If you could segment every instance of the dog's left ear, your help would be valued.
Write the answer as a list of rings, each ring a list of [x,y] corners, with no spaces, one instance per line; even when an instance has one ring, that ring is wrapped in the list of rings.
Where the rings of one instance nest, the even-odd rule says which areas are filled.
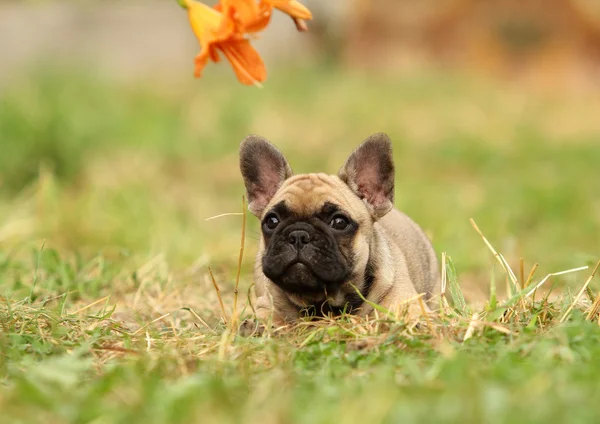
[[[365,202],[372,216],[376,219],[381,218],[393,208],[394,198],[394,169],[391,140],[385,133],[377,133],[368,138],[353,152],[337,175]]]

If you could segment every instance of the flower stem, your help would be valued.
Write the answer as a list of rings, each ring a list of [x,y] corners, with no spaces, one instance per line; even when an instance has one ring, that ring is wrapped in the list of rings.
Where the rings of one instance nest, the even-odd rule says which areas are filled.
[[[188,8],[186,0],[176,0],[179,5],[183,8],[186,9]]]

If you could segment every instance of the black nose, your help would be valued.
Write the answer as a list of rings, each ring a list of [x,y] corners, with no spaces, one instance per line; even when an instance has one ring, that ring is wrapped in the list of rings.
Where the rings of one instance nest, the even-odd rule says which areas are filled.
[[[304,230],[295,230],[291,232],[290,232],[288,236],[288,239],[289,243],[294,245],[298,248],[309,243],[310,241],[310,236],[308,232]]]

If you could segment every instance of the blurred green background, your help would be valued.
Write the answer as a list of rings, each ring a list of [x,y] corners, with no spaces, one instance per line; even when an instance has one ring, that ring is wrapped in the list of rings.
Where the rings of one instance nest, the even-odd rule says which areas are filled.
[[[175,269],[212,267],[230,274],[237,261],[240,231],[240,217],[206,218],[223,213],[240,212],[244,190],[237,166],[237,145],[249,133],[261,134],[280,146],[297,172],[336,171],[353,148],[372,132],[386,131],[393,140],[397,167],[396,204],[421,224],[431,237],[438,252],[446,251],[454,260],[465,285],[487,287],[492,257],[468,222],[471,217],[515,268],[523,256],[527,269],[539,262],[541,274],[592,263],[600,251],[600,101],[590,39],[591,11],[586,22],[560,11],[530,16],[530,27],[557,29],[535,43],[510,19],[511,3],[491,2],[487,9],[476,2],[460,2],[463,12],[433,17],[409,2],[389,2],[396,11],[379,20],[384,5],[307,2],[316,17],[309,34],[297,34],[286,17],[278,17],[257,44],[268,64],[269,78],[262,89],[240,86],[226,63],[209,65],[204,78],[195,81],[191,74],[197,46],[182,10],[169,2],[129,2],[99,7],[91,3],[3,2],[3,38],[6,65],[0,73],[0,250],[11,257],[42,245],[89,259],[100,253],[108,259],[140,264],[161,253]],[[259,235],[255,219],[250,219],[244,270],[249,271]],[[464,32],[480,35],[475,47],[466,42]],[[508,22],[493,21],[489,16],[505,16]],[[439,42],[439,28],[445,29],[444,44]],[[388,31],[372,29],[374,18],[379,25]],[[402,22],[413,15],[411,26]]]
[[[296,172],[336,172],[353,149],[372,132],[387,131],[394,143],[397,206],[416,220],[430,236],[439,255],[445,251],[452,257],[464,295],[475,302],[488,298],[492,280],[502,289],[505,275],[468,221],[471,217],[517,273],[523,257],[525,274],[538,262],[535,283],[549,273],[595,263],[600,257],[600,6],[599,0],[305,0],[315,17],[307,34],[298,34],[289,18],[279,14],[258,41],[253,41],[267,62],[269,76],[262,89],[239,85],[227,63],[209,64],[201,80],[193,80],[193,57],[199,51],[185,14],[173,0],[33,1],[0,1],[0,412],[0,422],[188,423],[473,422],[596,422],[598,389],[598,325],[584,320],[585,298],[565,324],[555,323],[573,304],[570,295],[520,305],[501,317],[497,308],[478,317],[495,323],[477,329],[470,313],[484,311],[480,304],[450,317],[432,317],[438,339],[429,334],[430,322],[419,327],[396,321],[302,323],[280,337],[230,338],[207,267],[213,268],[227,314],[231,316],[242,220],[236,215],[206,220],[220,214],[241,212],[244,189],[238,167],[238,145],[250,132],[265,136],[281,148]],[[260,236],[256,218],[249,216],[238,309],[250,315],[246,293],[252,282],[251,267]],[[553,278],[543,288],[580,289],[589,270]],[[591,297],[598,291],[597,279],[590,283]]]

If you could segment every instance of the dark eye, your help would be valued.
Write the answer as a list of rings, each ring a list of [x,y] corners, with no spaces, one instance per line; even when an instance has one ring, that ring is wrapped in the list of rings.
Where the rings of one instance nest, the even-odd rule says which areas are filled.
[[[280,221],[279,220],[276,215],[272,214],[269,214],[265,219],[263,223],[263,226],[268,230],[273,230],[278,226]]]
[[[341,231],[344,230],[349,226],[349,222],[347,218],[343,216],[338,215],[333,218],[330,222],[329,226],[335,230]]]

